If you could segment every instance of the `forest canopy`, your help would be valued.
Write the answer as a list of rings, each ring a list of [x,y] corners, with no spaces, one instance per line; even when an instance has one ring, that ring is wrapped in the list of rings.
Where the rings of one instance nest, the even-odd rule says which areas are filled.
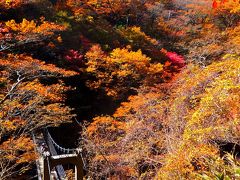
[[[83,149],[82,156],[85,163],[85,178],[98,179],[240,179],[240,173],[240,0],[232,0],[97,0],[0,0],[0,171],[0,179],[32,178],[36,168],[35,161],[42,156],[36,150],[37,145],[33,140],[33,134],[40,133],[47,128],[60,128],[70,123],[73,131],[78,131],[77,139],[67,131],[58,138],[63,146],[69,139]]]

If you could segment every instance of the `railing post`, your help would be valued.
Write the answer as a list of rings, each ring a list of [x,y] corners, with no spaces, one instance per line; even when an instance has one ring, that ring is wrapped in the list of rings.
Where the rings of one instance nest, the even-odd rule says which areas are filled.
[[[81,155],[82,151],[81,149],[77,149],[76,152],[77,156],[76,161],[77,163],[75,165],[75,179],[78,180],[83,180],[84,173],[83,170],[83,161]]]
[[[78,180],[83,180],[83,173],[82,168],[77,165],[75,165],[75,179]]]
[[[47,151],[43,153],[44,157],[43,155],[43,180],[50,180],[50,173],[51,171],[50,166],[49,162],[50,164],[49,159],[50,153]]]

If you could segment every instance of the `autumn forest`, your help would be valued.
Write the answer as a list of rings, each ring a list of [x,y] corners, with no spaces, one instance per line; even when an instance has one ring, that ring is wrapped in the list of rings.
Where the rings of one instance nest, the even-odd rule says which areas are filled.
[[[38,179],[36,162],[41,156],[34,138],[47,129],[61,147],[80,148],[84,166],[84,179],[93,180],[123,180],[130,179],[153,180],[235,180],[240,179],[240,0],[234,0],[0,0],[0,180],[25,180]],[[74,168],[69,166],[63,166],[66,172],[66,179],[73,180]]]

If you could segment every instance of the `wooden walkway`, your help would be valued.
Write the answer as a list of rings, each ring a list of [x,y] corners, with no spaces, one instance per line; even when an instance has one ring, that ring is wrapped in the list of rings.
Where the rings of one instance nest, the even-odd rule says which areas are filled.
[[[58,145],[53,139],[47,129],[46,129],[40,133],[32,134],[33,140],[36,145],[36,151],[39,155],[39,157],[36,161],[37,170],[38,174],[38,180],[67,180],[66,174],[64,169],[62,165],[65,164],[71,164],[75,165],[75,180],[82,180],[83,178],[83,166],[82,153],[81,149],[72,149],[64,148]]]

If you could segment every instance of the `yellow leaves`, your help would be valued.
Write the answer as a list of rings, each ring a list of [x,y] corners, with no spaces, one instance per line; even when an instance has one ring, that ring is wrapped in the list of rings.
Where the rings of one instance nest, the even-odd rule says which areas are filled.
[[[1,75],[6,75],[5,79],[1,79],[1,83],[5,83],[1,87],[0,96],[2,101],[0,108],[0,137],[2,141],[0,145],[1,153],[1,163],[5,162],[14,167],[20,164],[19,167],[23,167],[22,163],[30,164],[36,157],[34,153],[34,147],[33,143],[29,137],[29,134],[34,130],[47,126],[56,126],[64,122],[69,122],[73,116],[70,112],[72,109],[61,104],[64,99],[63,93],[70,88],[64,86],[63,81],[52,81],[47,86],[47,83],[43,84],[44,81],[39,80],[47,77],[70,76],[77,73],[70,71],[66,71],[53,65],[47,64],[42,61],[33,58],[24,54],[7,54],[0,59]]]
[[[17,31],[18,29],[18,27],[16,27],[16,23],[15,20],[11,20],[6,22],[6,26],[11,28],[12,30]]]
[[[127,102],[125,102],[121,103],[121,106],[117,109],[113,115],[114,117],[118,118],[122,117],[126,117],[130,114],[136,112],[137,112],[141,109],[147,108],[146,104],[150,103],[154,101],[157,101],[160,97],[161,99],[162,94],[160,92],[159,94],[150,92],[143,95],[131,96],[129,97]],[[153,104],[156,105],[156,102]]]
[[[36,154],[32,152],[27,152],[29,153],[25,153],[22,155],[21,156],[21,157],[15,162],[19,164],[22,163],[28,163],[32,161],[36,160],[37,156]]]
[[[162,152],[160,152],[162,147],[162,140],[161,131],[156,132],[155,129],[161,126],[161,122],[153,115],[148,113],[150,112],[157,113],[155,109],[159,95],[154,93],[148,93],[143,95],[145,97],[132,96],[129,98],[129,102],[122,103],[121,108],[115,113],[114,117],[107,116],[94,118],[94,122],[89,125],[84,133],[87,139],[94,143],[97,147],[101,148],[101,152],[96,150],[90,162],[94,164],[94,167],[101,163],[109,163],[114,166],[113,170],[123,174],[124,177],[138,177],[148,175],[156,170],[148,167],[147,170],[139,173],[139,167],[155,164],[158,168],[158,160],[161,159]],[[154,152],[156,148],[156,155]],[[153,106],[147,106],[151,104]],[[104,157],[101,155],[104,154]]]
[[[24,18],[21,23],[18,24],[14,21],[16,20],[12,20],[8,21],[5,23],[7,27],[14,31],[19,31],[25,33],[27,33],[32,32],[36,30],[36,24],[33,20],[29,21]]]
[[[86,53],[86,58],[92,60],[92,61],[87,62],[89,63],[97,63],[94,61],[100,60],[105,57],[105,55],[100,46],[101,45],[93,45],[90,50]]]
[[[201,93],[197,95],[199,103],[195,106],[193,110],[189,112],[186,118],[187,123],[185,128],[184,135],[185,139],[191,139],[198,142],[206,141],[208,139],[223,138],[223,139],[227,138],[228,132],[232,131],[232,123],[236,124],[236,119],[232,118],[232,109],[236,109],[234,111],[235,116],[240,113],[239,108],[235,108],[240,106],[238,105],[240,93],[239,95],[240,90],[239,85],[240,64],[238,60],[229,59],[222,62],[214,63],[208,66],[204,69],[198,70],[194,74],[195,76],[190,79],[183,85],[183,89],[180,87],[181,91],[185,91],[187,97],[188,95],[186,87],[190,89],[193,89],[191,93]],[[234,136],[237,134],[231,134]],[[178,101],[179,104],[179,98]]]
[[[90,66],[86,68],[86,71],[90,73],[93,73],[97,70],[96,67],[95,68],[93,63],[91,68],[91,66]],[[89,64],[90,64],[90,63],[89,62]]]
[[[66,29],[66,27],[61,25],[58,25],[54,23],[46,21],[45,22],[43,18],[40,18],[40,24],[38,25],[36,21],[32,20],[30,20],[30,21],[24,18],[21,23],[16,23],[15,20],[12,20],[5,22],[6,27],[15,34],[14,38],[17,40],[21,40],[43,38],[39,36],[42,35],[46,36],[45,37],[53,35],[55,31],[62,31]]]
[[[94,9],[95,12],[100,14],[104,14],[115,13],[113,12],[118,13],[116,12],[120,13],[122,9],[123,8],[129,4],[128,0],[123,1],[125,2],[118,0],[105,0],[99,1],[95,0],[92,0],[84,2],[93,9]]]
[[[16,160],[17,163],[28,162],[35,159],[36,157],[34,152],[34,148],[35,146],[30,138],[23,136],[17,138],[16,139],[12,138],[7,141],[6,141],[0,145],[0,149],[4,150],[6,153],[5,158],[10,158],[10,160]],[[18,154],[18,150],[22,151],[22,154]]]
[[[3,119],[3,117],[0,123],[0,127],[4,129],[6,131],[10,131],[10,132],[22,127],[26,125],[26,122],[24,120],[16,118],[17,119]],[[4,110],[3,108],[2,110]]]
[[[142,54],[141,50],[135,51],[137,52],[131,51],[127,50],[129,49],[122,48],[124,49],[116,48],[118,49],[114,49],[110,54],[110,58],[109,56],[108,61],[112,62],[113,63],[120,63],[118,64],[128,63],[129,65],[133,64],[137,67],[140,68],[140,67],[144,68],[144,66],[148,65],[148,64],[151,59],[145,55],[143,54]]]
[[[152,80],[163,71],[163,67],[160,63],[154,64],[149,63],[152,59],[143,54],[141,50],[135,51],[130,50],[130,47],[122,48],[117,48],[112,51],[108,55],[104,53],[99,45],[94,45],[86,54],[87,61],[86,65],[87,65],[86,71],[97,78],[92,82],[88,81],[87,83],[92,89],[96,88],[103,87],[108,96],[112,96],[116,98],[126,92],[129,87],[129,84],[135,84],[148,78],[152,78]],[[155,81],[149,81],[154,83]],[[112,85],[114,82],[114,88]]]
[[[92,22],[94,21],[94,18],[91,16],[87,16],[86,19],[87,21]]]
[[[5,0],[5,4],[8,5],[13,1],[11,0]]]
[[[19,24],[18,27],[15,27],[17,29],[14,31],[19,30],[24,33],[27,33],[35,30],[36,26],[36,24],[33,20],[29,21],[25,19],[23,19],[22,23]],[[14,21],[13,19],[12,21]],[[16,26],[16,24],[14,25]],[[7,26],[7,23],[6,24]],[[10,27],[11,29],[11,26]]]
[[[15,8],[21,6],[23,3],[24,5],[24,0],[1,0],[0,2],[0,6],[4,6],[3,7],[8,9],[11,8]]]
[[[237,25],[239,25],[240,7],[240,1],[238,0],[225,0],[223,1],[214,1],[215,3],[214,12],[213,10],[215,17],[217,17],[222,23],[223,24],[227,26],[225,27],[233,27]],[[227,20],[224,21],[221,21],[221,18],[218,17],[221,17]]]
[[[218,155],[218,150],[216,147],[209,145],[201,144],[195,145],[197,144],[191,144],[191,142],[185,142],[187,143],[181,145],[177,151],[167,155],[166,160],[166,161],[163,167],[159,169],[159,171],[157,175],[158,178],[165,179],[169,179],[171,176],[174,179],[184,178],[185,179],[197,179],[196,175],[195,170],[196,169],[201,172],[208,168],[207,158],[211,158],[215,159]]]
[[[66,27],[64,26],[55,24],[55,23],[44,21],[43,23],[38,26],[36,26],[36,29],[32,32],[37,33],[38,33],[46,35],[52,35],[54,31],[62,31],[66,29]]]
[[[130,28],[132,29],[131,30],[136,33],[143,35],[144,35],[146,34],[142,32],[140,27],[134,26]]]
[[[0,137],[1,141],[0,146],[0,169],[6,172],[1,172],[0,179],[5,179],[5,173],[11,178],[16,175],[17,178],[25,169],[31,165],[31,161],[35,160],[36,156],[34,152],[34,144],[30,138],[31,132],[35,131],[47,126],[56,126],[64,122],[69,122],[72,118],[71,109],[63,104],[65,91],[70,89],[64,85],[63,81],[58,81],[60,77],[65,77],[75,75],[78,73],[59,68],[52,64],[48,64],[44,61],[35,59],[25,54],[18,54],[19,50],[32,55],[31,48],[40,43],[42,47],[48,42],[47,39],[52,36],[55,32],[65,30],[64,26],[55,24],[55,23],[46,21],[45,18],[35,19],[31,14],[35,12],[28,12],[24,14],[29,7],[25,6],[23,8],[13,9],[24,4],[33,3],[34,7],[41,11],[45,8],[52,8],[50,3],[44,1],[6,0],[0,0],[1,15],[6,16],[5,21],[0,23],[0,40],[2,45],[0,63],[0,90],[0,99],[1,103],[0,108]],[[60,36],[53,37],[53,42],[59,45],[62,41]],[[31,19],[19,19],[18,14]],[[54,47],[51,42],[48,47]],[[31,43],[30,49],[26,46]],[[38,51],[39,47],[33,49]],[[13,52],[13,54],[6,54],[9,52]],[[10,20],[11,17],[15,19]]]
[[[59,43],[62,43],[62,38],[63,37],[59,36],[58,35],[57,40]]]
[[[240,50],[239,51],[240,47],[240,25],[236,26],[236,27],[231,29],[227,29],[227,31],[226,32],[229,38],[229,45],[232,45],[235,50],[236,48],[236,54],[238,54]]]
[[[172,30],[169,24],[167,23],[166,22],[161,16],[158,20],[157,24],[158,28],[159,29],[164,32],[167,33],[171,33]]]
[[[225,54],[223,57],[224,60],[231,59],[236,59],[240,60],[240,57],[234,54]]]
[[[226,168],[226,164],[221,160],[218,147],[211,143],[217,141],[224,142],[228,141],[233,142],[239,141],[240,113],[240,83],[239,79],[240,69],[240,62],[236,56],[227,55],[226,60],[213,63],[207,67],[201,68],[196,66],[190,65],[183,71],[174,84],[168,87],[168,92],[171,91],[170,96],[159,95],[160,88],[157,92],[138,93],[138,95],[129,97],[128,101],[121,104],[114,114],[113,117],[125,123],[124,136],[116,140],[116,146],[124,142],[123,148],[125,149],[124,154],[127,158],[136,161],[137,155],[141,154],[142,159],[150,157],[161,163],[162,167],[159,167],[156,179],[198,179],[197,173],[204,173],[213,178],[212,172],[217,170]],[[166,151],[158,154],[162,157],[157,160],[157,156],[153,156],[147,142],[156,143],[158,142],[158,148],[166,148]],[[98,142],[105,147],[106,140]],[[100,128],[94,127],[96,133]],[[118,151],[116,147],[115,149],[109,152]],[[147,141],[144,140],[147,136]]]
[[[117,97],[119,95],[117,91],[110,88],[106,88],[107,96],[113,97]],[[99,87],[100,87],[100,86],[99,85]]]
[[[113,133],[122,129],[124,129],[125,125],[125,123],[115,120],[115,119],[108,116],[98,116],[93,119],[93,121],[88,127],[86,132],[88,133],[88,136],[98,135],[100,136],[105,134],[101,134],[103,133]]]
[[[117,76],[121,77],[125,77],[129,75],[131,75],[132,72],[128,70],[122,70],[118,72],[117,71]]]
[[[149,73],[152,74],[157,73],[161,73],[163,70],[163,65],[159,63],[155,64],[151,64],[149,68]]]
[[[146,89],[142,88],[138,95],[129,97],[128,101],[121,104],[112,117],[97,117],[87,130],[89,138],[99,145],[109,157],[117,152],[123,156],[120,161],[125,163],[131,167],[135,167],[137,162],[152,159],[160,164],[155,166],[158,168],[155,179],[197,179],[199,174],[206,173],[209,177],[214,178],[213,172],[222,171],[228,166],[220,159],[219,148],[211,142],[239,142],[240,116],[240,83],[239,79],[240,69],[240,61],[234,56],[228,55],[224,61],[215,62],[208,66],[203,68],[193,65],[189,65],[179,76],[175,83],[165,87]],[[119,54],[121,49],[118,49],[114,55],[108,58],[120,58]],[[158,149],[158,155],[152,153],[153,149]],[[124,60],[115,62],[118,65],[124,63]],[[164,95],[159,93],[161,90],[168,91]],[[113,164],[120,160],[114,157]],[[124,133],[120,133],[121,129]]]
[[[222,2],[218,9],[220,11],[228,11],[233,14],[236,14],[240,12],[240,4],[239,0],[229,0],[225,1],[223,4]]]
[[[10,121],[1,121],[0,124],[1,128],[4,128],[8,131],[15,130],[16,129],[16,125],[15,127],[14,122]]]
[[[141,32],[141,28],[136,26],[132,26],[134,27],[130,27],[129,30],[132,34],[130,34],[129,38],[132,39],[134,39],[134,35],[137,39],[138,36],[138,38],[142,37],[143,38],[147,41],[148,41],[154,45],[157,45],[158,43],[156,39],[154,39],[147,35],[142,31]]]
[[[137,44],[137,45],[142,47],[147,46],[150,44],[154,46],[157,45],[158,45],[158,41],[156,39],[152,38],[144,33],[142,30],[141,32],[141,28],[136,26],[131,26],[133,27],[128,27],[124,29],[119,29],[118,31],[133,45]]]
[[[20,88],[21,91],[29,91],[29,93],[34,92],[32,93],[37,93],[38,95],[43,97],[49,100],[50,101],[55,102],[59,102],[63,100],[63,97],[58,95],[66,91],[69,88],[62,86],[64,85],[59,84],[55,84],[50,86],[45,86],[38,82],[40,81],[37,80],[35,80],[31,82],[25,84],[21,87]]]

